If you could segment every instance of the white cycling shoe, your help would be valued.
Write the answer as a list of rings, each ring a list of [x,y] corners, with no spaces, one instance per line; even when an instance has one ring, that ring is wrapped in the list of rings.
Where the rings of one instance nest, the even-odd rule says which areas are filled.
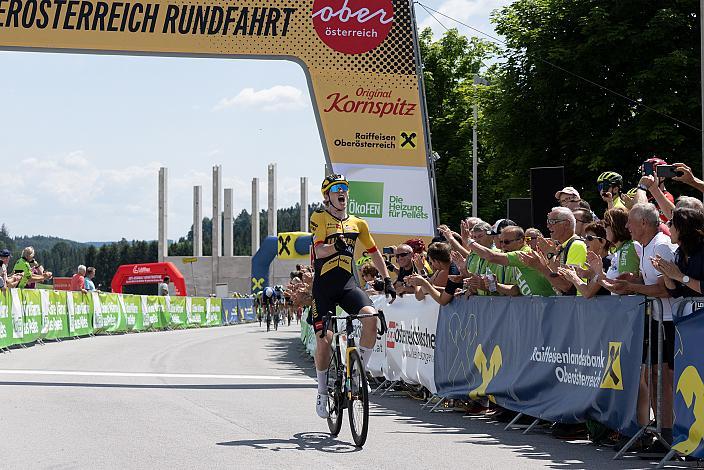
[[[329,417],[328,407],[328,395],[324,394],[318,394],[316,400],[316,411],[319,417],[324,419]]]

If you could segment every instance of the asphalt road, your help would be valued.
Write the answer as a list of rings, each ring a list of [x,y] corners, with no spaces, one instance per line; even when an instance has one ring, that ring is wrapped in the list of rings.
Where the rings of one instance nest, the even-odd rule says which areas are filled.
[[[256,324],[215,328],[106,336],[36,346],[0,355],[0,420],[3,430],[0,440],[1,468],[247,468],[384,468],[395,469],[458,468],[487,469],[558,468],[573,469],[652,468],[654,464],[634,459],[613,462],[614,451],[580,442],[569,443],[556,440],[540,431],[525,435],[518,431],[503,431],[503,425],[481,418],[466,419],[456,412],[432,413],[420,410],[420,402],[406,397],[373,397],[369,437],[363,450],[353,447],[346,415],[342,431],[336,439],[329,436],[326,424],[314,412],[315,387],[313,362],[302,353],[298,327],[292,326],[268,333]]]

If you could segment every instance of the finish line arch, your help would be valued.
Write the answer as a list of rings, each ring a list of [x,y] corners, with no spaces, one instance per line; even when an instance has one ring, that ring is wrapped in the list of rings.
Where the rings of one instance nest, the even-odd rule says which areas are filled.
[[[421,78],[412,1],[403,0],[221,0],[146,0],[131,2],[107,0],[4,0],[0,13],[0,50],[224,58],[273,59],[293,60],[301,65],[306,75],[327,166],[346,175],[352,186],[349,212],[366,218],[380,245],[410,235],[432,236],[437,220],[437,205],[426,110]]]

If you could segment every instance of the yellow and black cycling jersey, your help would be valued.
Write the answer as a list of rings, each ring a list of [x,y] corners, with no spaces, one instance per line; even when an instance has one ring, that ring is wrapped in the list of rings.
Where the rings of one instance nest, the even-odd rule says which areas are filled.
[[[347,245],[347,249],[341,252],[337,252],[330,256],[318,259],[313,250],[314,268],[314,281],[322,279],[344,283],[353,275],[353,258],[356,241],[360,240],[366,251],[371,254],[377,250],[375,243],[369,232],[367,221],[351,215],[342,221],[324,210],[318,210],[313,213],[310,219],[310,231],[313,235],[313,242],[314,246],[321,244],[333,244],[338,235],[342,235]]]

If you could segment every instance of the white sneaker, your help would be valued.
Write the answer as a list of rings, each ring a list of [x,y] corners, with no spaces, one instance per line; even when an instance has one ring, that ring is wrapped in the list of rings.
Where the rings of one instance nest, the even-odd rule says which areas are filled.
[[[316,401],[316,411],[319,417],[324,419],[329,417],[328,406],[328,394],[318,394]]]

